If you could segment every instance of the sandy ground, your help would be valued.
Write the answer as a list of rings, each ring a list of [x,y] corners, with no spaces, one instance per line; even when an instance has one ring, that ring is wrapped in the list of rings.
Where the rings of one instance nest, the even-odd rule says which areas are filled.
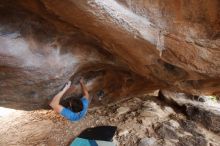
[[[89,110],[86,117],[79,122],[69,122],[51,110],[23,111],[10,109],[0,108],[0,123],[1,127],[0,132],[0,146],[7,146],[15,145],[20,146],[64,146],[69,145],[72,140],[84,129],[100,125],[108,125],[117,126],[118,128],[117,132],[114,138],[114,142],[119,146],[137,146],[144,139],[153,137],[155,145],[161,145],[170,146],[175,145],[180,140],[170,140],[170,137],[162,138],[155,132],[156,127],[162,123],[167,121],[178,127],[178,120],[183,119],[185,120],[185,116],[180,113],[176,113],[171,107],[162,104],[157,100],[153,101],[146,97],[142,97],[140,98],[136,98],[128,99],[123,102],[118,103],[107,106],[102,106],[98,108],[93,108]],[[206,137],[207,141],[212,142],[213,146],[220,145],[219,136],[212,133]],[[193,137],[195,133],[183,132],[181,133],[187,133]],[[201,132],[207,132],[203,128]]]

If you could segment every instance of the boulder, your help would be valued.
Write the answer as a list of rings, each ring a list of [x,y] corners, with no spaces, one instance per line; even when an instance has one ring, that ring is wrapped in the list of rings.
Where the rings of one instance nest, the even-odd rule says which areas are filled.
[[[171,0],[173,1],[149,0],[138,1],[134,0],[127,1],[117,0],[110,0],[106,1],[100,0],[93,1],[59,0],[45,0],[41,1],[37,0],[5,0],[0,2],[0,95],[1,93],[0,105],[15,108],[31,110],[45,107],[47,103],[47,99],[53,97],[69,79],[73,84],[78,85],[78,81],[80,77],[84,77],[91,95],[94,97],[92,104],[98,106],[101,104],[107,104],[125,97],[146,94],[154,91],[158,89],[166,89],[190,93],[191,94],[220,94],[220,58],[219,47],[220,49],[219,32],[220,27],[219,18],[219,0],[205,1]],[[80,92],[79,87],[76,92],[70,91],[66,97],[73,96],[79,96]],[[104,93],[102,97],[97,96],[100,91]],[[25,103],[26,106],[15,106],[14,102],[17,105]]]
[[[117,109],[117,115],[119,116],[128,112],[129,110],[130,112],[130,108],[128,107],[121,107]]]
[[[138,145],[139,146],[155,146],[158,144],[156,142],[158,141],[153,137],[149,138],[147,137],[142,139],[141,139]]]
[[[196,125],[192,126],[192,123],[194,122],[183,121],[181,121],[185,123],[185,125],[181,125],[177,122],[173,120],[168,120],[170,121],[166,121],[160,124],[159,125],[156,129],[157,134],[162,138],[164,139],[168,146],[169,144],[174,142],[176,146],[198,146],[196,145],[206,146],[208,145],[208,141],[203,133],[198,132],[197,130],[198,130]],[[189,129],[185,127],[187,127],[192,127]]]
[[[186,94],[182,93],[176,93],[169,91],[162,91],[163,95],[165,98],[165,99],[170,101],[176,104],[180,107],[183,107],[184,111],[189,118],[190,119],[194,121],[199,122],[204,125],[207,129],[212,131],[216,133],[219,133],[220,131],[220,115],[219,110],[220,104],[215,102],[212,102],[210,105],[210,102],[205,103],[197,101],[192,100],[189,98],[188,98]]]

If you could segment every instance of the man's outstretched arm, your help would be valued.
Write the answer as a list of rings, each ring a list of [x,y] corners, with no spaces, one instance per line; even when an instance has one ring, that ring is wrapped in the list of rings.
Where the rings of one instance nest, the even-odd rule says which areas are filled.
[[[62,97],[65,93],[70,87],[71,83],[71,81],[69,81],[65,86],[62,91],[61,91],[56,95],[54,96],[50,104],[49,104],[56,112],[60,113],[62,111],[63,107],[64,106],[60,105],[60,101]]]
[[[80,78],[80,83],[83,95],[83,97],[87,98],[88,101],[90,97],[89,98],[89,94],[87,88],[84,83],[82,78],[81,80]]]

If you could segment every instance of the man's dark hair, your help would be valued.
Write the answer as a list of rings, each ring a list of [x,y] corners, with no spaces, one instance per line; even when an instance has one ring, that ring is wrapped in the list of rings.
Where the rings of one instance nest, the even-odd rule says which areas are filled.
[[[72,97],[69,98],[64,100],[60,103],[65,107],[68,108],[74,112],[79,112],[83,110],[83,105],[80,99]]]

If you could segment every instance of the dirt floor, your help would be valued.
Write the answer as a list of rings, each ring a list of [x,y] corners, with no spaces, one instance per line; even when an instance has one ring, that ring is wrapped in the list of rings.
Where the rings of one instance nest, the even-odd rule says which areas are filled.
[[[0,123],[1,127],[0,132],[0,146],[7,146],[15,145],[22,146],[66,146],[84,129],[100,125],[108,125],[117,126],[118,128],[117,132],[114,138],[114,142],[119,146],[149,146],[147,145],[156,146],[194,146],[198,145],[203,146],[220,146],[220,136],[207,130],[200,125],[188,120],[181,112],[177,112],[169,106],[165,105],[154,97],[154,98],[145,96],[145,97],[127,99],[117,103],[106,106],[102,106],[98,108],[93,108],[89,110],[87,116],[79,122],[69,122],[51,110],[23,111],[10,109],[0,108]]]

